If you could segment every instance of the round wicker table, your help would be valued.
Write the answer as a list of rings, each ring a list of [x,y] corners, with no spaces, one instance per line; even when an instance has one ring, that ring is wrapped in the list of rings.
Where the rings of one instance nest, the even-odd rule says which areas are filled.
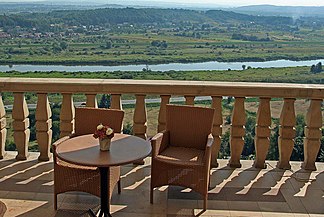
[[[65,161],[74,164],[86,166],[94,166],[99,168],[100,172],[101,200],[101,208],[99,216],[111,216],[109,211],[107,190],[108,190],[109,177],[108,174],[110,166],[118,166],[128,164],[146,157],[150,154],[151,150],[150,142],[135,136],[123,134],[116,134],[112,139],[111,146],[109,151],[100,151],[99,143],[98,139],[93,138],[92,134],[80,136],[69,139],[61,143],[57,148],[57,157]],[[91,213],[95,216],[93,212]]]

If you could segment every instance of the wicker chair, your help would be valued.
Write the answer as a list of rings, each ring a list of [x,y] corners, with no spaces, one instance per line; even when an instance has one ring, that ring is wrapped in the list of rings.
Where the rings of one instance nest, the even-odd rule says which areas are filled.
[[[122,127],[122,121],[124,116],[124,112],[120,110],[90,108],[89,108],[75,108],[75,133],[70,136],[67,136],[60,139],[53,144],[54,164],[54,208],[57,209],[57,196],[58,194],[70,191],[77,191],[86,192],[94,195],[100,197],[100,175],[98,167],[89,167],[71,164],[63,161],[57,157],[56,148],[61,143],[66,140],[76,136],[93,133],[99,123],[111,126],[116,133],[121,133]],[[110,168],[110,176],[109,191],[108,205],[110,204],[110,200],[114,186],[118,183],[118,193],[120,194],[121,190],[120,179],[120,166]]]
[[[166,112],[166,130],[154,136],[151,141],[152,147],[151,187],[150,192],[150,202],[153,203],[153,192],[155,187],[159,187],[165,185],[175,185],[190,188],[203,196],[204,202],[204,210],[207,210],[208,191],[210,172],[211,150],[213,139],[211,133],[214,113],[214,109],[189,106],[185,106],[167,105]]]

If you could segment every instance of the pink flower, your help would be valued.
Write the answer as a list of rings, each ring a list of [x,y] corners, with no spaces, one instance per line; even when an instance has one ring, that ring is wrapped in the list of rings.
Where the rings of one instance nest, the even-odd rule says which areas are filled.
[[[113,138],[114,134],[114,132],[112,128],[111,127],[100,124],[99,124],[93,135],[94,139],[95,138],[103,139],[108,138],[110,139]]]

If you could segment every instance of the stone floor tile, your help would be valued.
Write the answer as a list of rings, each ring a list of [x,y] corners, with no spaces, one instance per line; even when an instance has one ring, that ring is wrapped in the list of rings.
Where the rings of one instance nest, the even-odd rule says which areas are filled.
[[[262,212],[260,212],[254,211],[256,212],[250,211],[231,211],[233,210],[230,211],[231,217],[260,217],[264,216],[262,214]]]
[[[321,190],[312,190],[308,189],[306,192],[306,194],[302,196],[300,194],[299,198],[302,203],[309,214],[324,214],[324,192]]]
[[[228,207],[230,211],[239,211],[256,212],[260,212],[260,208],[259,207],[258,202],[253,202],[247,201],[249,202],[241,201],[228,201]]]
[[[309,217],[309,214],[307,213],[293,213],[294,215],[294,217]]]
[[[184,200],[176,199],[178,200],[169,199],[167,203],[167,214],[187,215],[194,215],[194,209],[196,209],[203,208],[198,206],[198,201],[196,200]]]
[[[292,189],[282,189],[281,188],[280,193],[281,191],[286,201],[290,208],[294,213],[307,214],[307,211],[301,201],[299,197],[295,195],[295,191]]]
[[[226,201],[222,201],[208,200],[208,202],[207,206],[208,210],[215,211],[228,211],[229,209],[228,202]],[[201,207],[203,207],[203,200],[199,200],[198,202],[198,206]]]
[[[287,217],[294,217],[294,214],[293,213],[289,213],[273,212],[262,212],[262,216],[265,217],[284,217],[282,216]]]
[[[285,216],[286,214],[287,213],[292,213],[292,211],[287,203],[283,202],[258,202],[259,207],[262,212],[275,212],[284,213]]]

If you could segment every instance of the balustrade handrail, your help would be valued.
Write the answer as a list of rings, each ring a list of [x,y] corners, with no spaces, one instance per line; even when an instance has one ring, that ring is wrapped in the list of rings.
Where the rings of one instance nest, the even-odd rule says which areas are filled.
[[[185,81],[163,80],[137,80],[115,79],[86,79],[64,78],[56,78],[52,79],[44,78],[0,78],[0,92],[25,92],[48,93],[82,93],[95,94],[100,93],[123,94],[133,94],[142,95],[153,94],[162,95],[166,94],[171,95],[206,96],[225,96],[248,97],[266,97],[299,98],[320,99],[324,99],[324,85],[318,84],[301,84],[279,83],[265,83],[243,82],[226,82],[204,81]]]

